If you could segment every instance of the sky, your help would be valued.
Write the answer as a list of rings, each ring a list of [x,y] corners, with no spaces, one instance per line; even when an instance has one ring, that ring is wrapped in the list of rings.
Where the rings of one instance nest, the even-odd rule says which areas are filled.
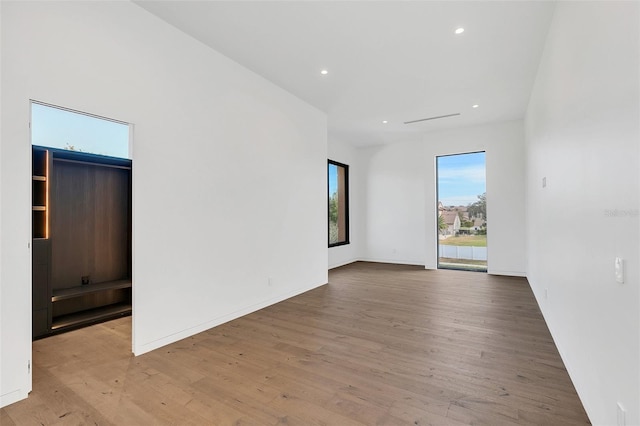
[[[338,186],[337,179],[338,181],[337,174],[337,166],[333,164],[329,164],[328,166],[329,184],[329,196],[337,191],[337,184]]]
[[[465,206],[478,200],[477,196],[486,193],[485,152],[473,153],[437,157],[438,187],[438,197],[444,206]]]
[[[84,152],[124,158],[129,158],[129,126],[111,121],[38,104],[32,102],[32,117],[31,122],[32,144],[63,149],[70,145]]]

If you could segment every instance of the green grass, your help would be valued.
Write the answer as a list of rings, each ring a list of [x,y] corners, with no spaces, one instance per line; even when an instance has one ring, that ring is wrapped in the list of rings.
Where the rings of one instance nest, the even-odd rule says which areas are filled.
[[[487,247],[487,240],[486,235],[464,235],[462,236],[450,237],[443,240],[439,240],[440,244],[444,245],[459,246],[464,246]]]

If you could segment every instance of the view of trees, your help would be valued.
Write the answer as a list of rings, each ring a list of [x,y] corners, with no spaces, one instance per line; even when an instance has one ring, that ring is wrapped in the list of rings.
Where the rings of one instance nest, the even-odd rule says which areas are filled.
[[[474,222],[472,221],[461,220],[461,227],[466,228],[470,228],[474,226]]]
[[[440,210],[438,218],[438,231],[443,237],[474,234],[477,235],[486,235],[486,193],[477,196],[478,201],[470,203],[465,206],[461,205],[457,206],[440,206]]]
[[[470,217],[475,217],[484,219],[485,221],[487,220],[486,211],[486,192],[477,196],[479,200],[467,206],[467,210]]]
[[[328,164],[329,224],[329,246],[349,244],[348,192],[348,166],[328,159]]]
[[[445,233],[444,232],[448,227],[448,226],[443,216],[439,215],[438,218],[438,229],[441,234]]]
[[[72,145],[68,143],[67,142],[64,148],[66,150],[74,151],[78,152],[82,152],[82,149],[76,148],[75,145]]]
[[[338,232],[339,234],[338,225],[338,196],[336,191],[329,197],[329,243],[336,243],[338,240]]]

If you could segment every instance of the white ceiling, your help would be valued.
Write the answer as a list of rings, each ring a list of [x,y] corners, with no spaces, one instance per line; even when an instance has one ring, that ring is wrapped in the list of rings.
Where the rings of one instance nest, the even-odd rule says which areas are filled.
[[[165,21],[273,82],[327,113],[330,137],[347,141],[357,146],[381,144],[416,139],[420,134],[438,129],[517,119],[524,115],[555,4],[546,1],[201,1],[144,0],[135,2]],[[460,116],[405,125],[405,121],[454,113]],[[466,29],[460,36],[453,33],[458,26]],[[319,73],[324,67],[330,72],[325,77]]]

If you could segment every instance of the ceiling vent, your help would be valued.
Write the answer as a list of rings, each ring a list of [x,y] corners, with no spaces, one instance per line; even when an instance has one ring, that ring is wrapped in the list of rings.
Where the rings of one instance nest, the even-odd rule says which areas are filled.
[[[444,115],[431,117],[420,119],[409,121],[404,122],[404,124],[409,124],[426,121],[439,119],[462,115],[459,113],[452,113],[454,114],[450,114]]]

